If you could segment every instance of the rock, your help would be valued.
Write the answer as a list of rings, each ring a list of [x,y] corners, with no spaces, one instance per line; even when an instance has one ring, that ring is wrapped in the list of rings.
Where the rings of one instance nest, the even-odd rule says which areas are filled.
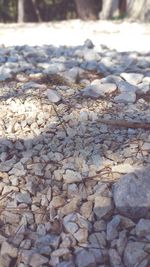
[[[147,235],[150,235],[150,220],[141,218],[137,224],[135,228],[136,232],[136,235],[141,238],[141,237],[145,237],[146,239]]]
[[[64,261],[60,262],[57,266],[58,267],[75,267],[74,263],[71,261]]]
[[[122,256],[124,251],[127,243],[127,234],[126,230],[122,230],[124,231],[119,232],[119,236],[116,242],[116,245],[118,253],[120,256],[121,258]]]
[[[57,249],[51,253],[51,256],[54,257],[61,257],[65,255],[70,254],[70,250],[67,248],[61,248]]]
[[[140,73],[121,73],[120,76],[125,79],[128,83],[135,85],[139,84],[142,80],[144,77],[144,75]]]
[[[118,234],[118,228],[121,220],[119,215],[115,215],[117,216],[114,216],[112,220],[108,223],[107,224],[107,233],[106,231],[107,235],[107,240],[110,241],[111,241],[117,238]]]
[[[101,248],[99,249],[104,248],[106,247],[106,236],[105,232],[98,233],[96,232],[97,233],[92,233],[89,237],[89,242],[91,245],[91,247],[96,248]]]
[[[68,214],[73,212],[76,211],[80,202],[80,201],[79,197],[74,197],[69,203],[60,208],[60,213],[64,215],[68,215]]]
[[[98,232],[101,231],[105,231],[106,229],[106,222],[103,220],[98,220],[100,221],[95,221],[94,226],[94,230]]]
[[[122,163],[124,164],[120,164],[113,166],[112,167],[112,172],[117,172],[125,174],[126,173],[134,172],[135,169],[138,169],[138,166],[134,166],[128,163]]]
[[[79,229],[78,231],[73,234],[73,235],[78,242],[81,243],[86,243],[88,238],[88,230],[84,228],[83,229]]]
[[[31,250],[30,251],[28,250],[23,250],[21,253],[21,261],[24,263],[33,267],[40,267],[44,265],[42,264],[46,264],[50,261],[49,260],[48,258],[37,253]]]
[[[130,84],[131,83],[129,83],[125,81],[120,81],[118,85],[118,91],[121,93],[136,93],[136,92],[138,89],[139,88],[135,86]]]
[[[1,256],[6,255],[7,255],[13,258],[16,258],[18,254],[18,249],[12,245],[10,244],[6,241],[4,241],[1,246],[1,251],[0,252]]]
[[[93,83],[90,83],[92,84],[88,86],[81,91],[84,97],[85,96],[94,98],[98,98],[107,95],[105,94],[109,94],[115,91],[117,87],[115,84],[111,83],[106,83],[102,84],[97,82]]]
[[[39,237],[36,241],[36,245],[41,247],[42,246],[51,246],[53,249],[57,249],[59,244],[60,238],[59,236],[52,234],[46,234],[45,236]]]
[[[123,260],[124,259],[125,266],[131,267],[135,266],[135,265],[140,263],[145,262],[145,264],[140,266],[146,267],[148,263],[148,253],[147,253],[144,251],[145,243],[139,242],[128,241],[127,245],[125,249],[124,254]]]
[[[58,92],[51,89],[47,89],[47,94],[49,101],[53,103],[57,103],[61,100],[61,96],[57,93]]]
[[[14,174],[16,176],[20,176],[18,177],[23,176],[25,176],[26,172],[26,170],[24,168],[23,164],[20,162],[17,163],[13,165],[13,168],[9,171],[10,172],[8,173],[13,175]]]
[[[12,259],[7,255],[5,255],[1,256],[0,254],[0,266],[2,267],[6,267],[10,266]]]
[[[117,103],[122,103],[126,104],[131,103],[135,103],[136,99],[136,94],[133,92],[124,92],[118,95],[119,96],[114,97],[114,101]]]
[[[96,267],[96,261],[94,256],[93,253],[88,251],[84,249],[81,250],[76,253],[76,257],[75,262],[77,266],[78,267]]]
[[[93,43],[90,39],[86,39],[84,43],[84,46],[90,49],[93,49],[94,48],[94,44]]]
[[[78,172],[77,172],[67,169],[65,174],[63,176],[64,182],[68,184],[70,183],[81,182],[82,180],[81,174]]]
[[[84,202],[82,205],[80,210],[82,215],[86,218],[89,219],[92,213],[93,204],[92,201],[86,201],[88,202]]]
[[[109,249],[109,258],[111,267],[123,267],[124,266],[122,262],[121,258],[115,249]]]
[[[104,197],[100,195],[95,197],[94,208],[93,210],[95,215],[96,215],[98,219],[100,219],[104,217],[110,215],[113,210],[113,206],[112,199],[109,197]]]
[[[0,165],[0,171],[2,172],[6,172],[10,171],[16,162],[16,156],[14,156],[9,160],[4,161],[6,162],[1,162]]]
[[[149,195],[150,187],[150,175],[149,168],[145,168],[145,169],[139,171],[135,171],[134,173],[127,174],[121,177],[121,179],[114,185],[113,196],[116,208],[121,214],[131,218],[141,218],[145,216],[149,210],[150,208],[150,193]]]
[[[16,200],[18,203],[22,203],[31,204],[32,202],[30,195],[27,193],[19,193],[17,194],[16,195]]]

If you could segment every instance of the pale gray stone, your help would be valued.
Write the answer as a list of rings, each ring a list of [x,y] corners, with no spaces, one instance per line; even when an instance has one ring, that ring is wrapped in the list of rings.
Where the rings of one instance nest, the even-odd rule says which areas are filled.
[[[136,85],[140,83],[144,77],[144,75],[140,73],[121,73],[120,76],[125,79],[128,83],[130,83],[134,85]]]
[[[114,185],[113,195],[116,208],[118,209],[120,213],[128,217],[133,218],[140,218],[146,215],[147,213],[150,209],[150,172],[148,167],[142,170],[122,176],[120,180]]]
[[[57,103],[61,100],[61,96],[58,94],[56,90],[48,89],[47,90],[47,94],[49,101],[53,103]]]
[[[77,182],[81,182],[82,181],[82,177],[80,173],[72,170],[67,169],[65,174],[63,176],[64,182],[68,184]]]
[[[1,251],[0,252],[1,256],[6,255],[7,255],[13,258],[16,258],[18,254],[18,249],[14,246],[10,244],[6,241],[4,241],[1,246]]]
[[[100,82],[96,82],[94,83],[93,81],[93,84],[91,83],[92,84],[86,87],[81,91],[84,97],[85,96],[94,98],[98,98],[102,96],[102,97],[115,91],[117,87],[116,84],[111,83],[107,83],[101,84]]]
[[[31,204],[32,202],[31,198],[29,194],[30,193],[19,193],[17,194],[16,195],[16,201],[19,203]]]

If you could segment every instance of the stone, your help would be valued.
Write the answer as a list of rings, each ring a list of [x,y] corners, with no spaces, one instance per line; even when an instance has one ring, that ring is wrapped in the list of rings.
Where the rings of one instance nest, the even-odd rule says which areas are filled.
[[[122,230],[124,231],[119,232],[119,236],[116,242],[116,245],[118,253],[120,256],[121,258],[123,254],[127,243],[127,234],[126,230]]]
[[[135,228],[136,234],[137,236],[141,238],[144,237],[145,237],[146,239],[147,235],[150,235],[150,221],[149,219],[145,219],[141,218],[137,224]]]
[[[135,85],[139,84],[143,79],[144,77],[144,75],[140,73],[121,73],[120,76],[125,79],[128,83]]]
[[[118,172],[123,174],[127,173],[134,172],[135,169],[138,169],[138,166],[134,166],[128,163],[122,163],[124,164],[120,164],[113,166],[112,167],[112,172]]]
[[[100,82],[98,83],[96,82],[86,87],[81,91],[83,95],[84,96],[88,97],[97,98],[102,97],[115,91],[117,88],[116,84],[111,83],[107,83],[101,84]]]
[[[2,255],[0,256],[7,255],[13,258],[16,258],[18,254],[18,249],[12,245],[10,244],[6,241],[2,242],[0,254]]]
[[[2,172],[6,172],[10,171],[16,162],[16,156],[14,156],[10,159],[5,161],[6,162],[1,162],[0,165],[0,171]]]
[[[104,197],[100,195],[98,196],[96,196],[95,199],[94,206],[94,210],[93,208],[94,213],[98,219],[100,219],[104,217],[110,215],[113,210],[113,206],[112,199],[109,197]]]
[[[91,245],[91,247],[95,248],[99,248],[99,249],[107,247],[106,246],[106,236],[105,232],[101,232],[99,233],[95,232],[95,233],[90,234],[89,238],[89,242]]]
[[[116,215],[116,217],[115,215],[111,221],[107,223],[107,230],[106,232],[107,236],[107,240],[110,241],[111,241],[117,238],[118,236],[118,229],[120,222],[121,221],[120,216]]]
[[[61,96],[57,93],[57,91],[51,89],[47,89],[47,94],[49,101],[53,103],[57,103],[61,100]]]
[[[75,262],[77,266],[78,267],[95,267],[96,265],[96,261],[94,256],[92,252],[87,251],[86,249],[83,249],[81,250],[76,253],[76,257]]]
[[[65,215],[69,215],[68,214],[73,212],[76,211],[80,202],[80,201],[79,197],[74,197],[74,198],[70,200],[70,202],[59,209],[61,214]]]
[[[123,267],[124,266],[122,262],[121,258],[115,249],[109,249],[109,253],[108,251],[110,263],[111,267]]]
[[[88,238],[88,230],[84,228],[83,229],[79,229],[78,231],[73,234],[73,235],[78,242],[81,243],[86,243]]]
[[[27,264],[33,267],[40,267],[44,265],[42,264],[46,264],[50,261],[49,260],[47,257],[43,256],[38,253],[31,250],[30,251],[28,250],[25,250],[21,251],[21,261],[26,264]]]
[[[17,193],[16,196],[16,201],[19,203],[31,204],[32,202],[31,198],[29,194],[30,193]]]
[[[150,174],[149,167],[143,169],[134,172],[134,173],[127,174],[121,177],[119,181],[115,183],[113,191],[113,196],[115,205],[117,209],[121,214],[130,218],[136,218],[136,219],[144,217],[146,215],[150,208],[150,193],[149,195],[150,189]]]
[[[36,241],[36,245],[41,247],[42,246],[51,246],[53,249],[57,249],[59,244],[60,238],[60,237],[54,234],[46,234],[46,235],[39,237]]]
[[[0,254],[0,266],[2,267],[6,267],[10,266],[12,259],[7,255],[5,255],[1,256]]]
[[[55,250],[51,253],[52,258],[53,257],[61,257],[65,255],[70,254],[70,250],[67,248],[60,248]]]
[[[140,265],[144,267],[148,264],[148,252],[147,254],[144,250],[145,244],[146,243],[138,242],[129,241],[127,244],[126,248],[125,248],[123,260],[124,260],[125,266],[131,267],[135,266],[135,265],[143,262],[146,261],[144,265]]]
[[[135,103],[136,99],[136,94],[133,92],[124,92],[118,95],[119,96],[114,97],[114,101],[117,103],[122,103],[126,104],[131,103]]]
[[[68,184],[77,182],[81,182],[82,181],[82,177],[80,173],[78,172],[77,172],[67,169],[64,175],[63,176],[64,182]]]

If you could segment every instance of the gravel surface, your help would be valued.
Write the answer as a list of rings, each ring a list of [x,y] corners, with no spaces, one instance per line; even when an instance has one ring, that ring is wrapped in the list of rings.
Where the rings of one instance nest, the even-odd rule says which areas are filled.
[[[86,38],[83,43],[57,46],[53,44],[31,46],[27,45],[4,46],[0,46],[0,198],[0,267],[119,267],[150,267],[150,111],[150,52],[120,52],[103,44],[95,45],[93,39]],[[6,25],[10,32],[12,26]],[[23,24],[22,29],[28,27]],[[55,27],[60,24],[54,23]],[[18,41],[13,38],[12,42]]]

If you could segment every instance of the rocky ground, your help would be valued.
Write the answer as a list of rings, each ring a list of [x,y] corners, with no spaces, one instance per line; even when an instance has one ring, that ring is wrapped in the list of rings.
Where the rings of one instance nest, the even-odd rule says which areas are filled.
[[[0,197],[0,267],[104,267],[150,267],[150,261],[150,111],[150,52],[118,52],[103,45],[95,46],[92,40],[86,40],[83,45],[73,46],[60,46],[46,45],[33,47],[28,45],[18,46],[0,46]]]

